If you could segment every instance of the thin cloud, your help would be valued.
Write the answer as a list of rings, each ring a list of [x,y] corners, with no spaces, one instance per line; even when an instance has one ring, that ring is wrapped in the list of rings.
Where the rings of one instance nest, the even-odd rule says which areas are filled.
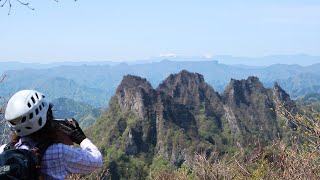
[[[177,57],[177,55],[173,53],[163,53],[165,54],[161,54],[158,56],[163,57]]]

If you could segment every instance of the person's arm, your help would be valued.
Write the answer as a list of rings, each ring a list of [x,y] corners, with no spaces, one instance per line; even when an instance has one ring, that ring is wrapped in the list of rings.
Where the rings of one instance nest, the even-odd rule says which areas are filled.
[[[0,150],[0,154],[3,152],[6,145],[7,144],[3,144],[2,146],[1,144]]]
[[[86,138],[80,143],[81,149],[79,148],[74,148],[70,146],[64,146],[63,154],[62,156],[65,166],[66,170],[70,173],[77,174],[83,174],[92,172],[97,169],[101,167],[102,167],[103,163],[101,154],[97,147],[88,139]]]
[[[86,173],[91,172],[98,168],[102,166],[103,163],[101,154],[97,147],[87,138],[86,137],[76,120],[72,119],[72,121],[70,121],[66,120],[65,123],[60,123],[60,128],[64,133],[70,137],[72,141],[80,145],[82,149],[78,149],[68,146],[64,147],[67,148],[64,152],[64,156],[66,157],[65,162],[67,171],[71,173]],[[70,156],[69,158],[67,157]]]

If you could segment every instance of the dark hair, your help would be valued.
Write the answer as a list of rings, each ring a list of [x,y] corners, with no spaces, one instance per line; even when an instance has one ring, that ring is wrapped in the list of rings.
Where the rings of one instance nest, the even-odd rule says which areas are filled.
[[[60,139],[59,141],[57,134],[57,130],[55,126],[54,128],[53,121],[54,118],[53,113],[51,108],[50,106],[47,112],[47,117],[46,124],[39,130],[29,135],[29,136],[34,142],[41,143],[47,142],[54,143],[60,143]],[[12,132],[11,137],[11,142],[18,142],[20,138],[15,132]]]

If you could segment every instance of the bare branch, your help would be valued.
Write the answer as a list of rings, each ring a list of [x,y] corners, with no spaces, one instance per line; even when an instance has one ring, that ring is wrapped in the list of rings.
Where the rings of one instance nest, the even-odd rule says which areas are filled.
[[[1,83],[5,80],[6,76],[5,74],[0,80],[0,84]]]
[[[2,7],[6,4],[8,0],[5,0],[3,4],[0,6]],[[1,0],[0,1],[1,3]]]
[[[4,7],[7,3],[9,8],[8,12],[8,15],[10,15],[12,6],[12,0],[4,0],[4,1],[0,6],[0,7]],[[30,7],[30,3],[28,2],[23,2],[20,0],[14,0],[17,2],[21,5],[25,6],[26,7],[31,10],[35,10],[34,8]],[[59,2],[58,0],[54,0],[52,1]],[[3,0],[0,0],[1,3]],[[75,0],[73,1],[78,1],[76,0]]]
[[[32,10],[36,10],[28,5],[30,4],[28,3],[24,3],[19,0],[15,0],[18,2],[22,5],[23,5]]]
[[[0,7],[4,7],[7,3],[9,7],[8,14],[9,15],[10,15],[12,6],[12,4],[11,0],[5,0]],[[25,3],[19,0],[14,0],[16,1],[20,4],[24,6],[25,6],[31,10],[33,10],[35,9],[31,7],[30,8],[29,3]],[[0,0],[1,3],[2,0]]]

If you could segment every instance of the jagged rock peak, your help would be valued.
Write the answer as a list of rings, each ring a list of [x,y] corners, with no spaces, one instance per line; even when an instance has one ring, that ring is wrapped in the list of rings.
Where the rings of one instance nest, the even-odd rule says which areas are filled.
[[[183,70],[177,74],[177,77],[181,79],[182,81],[190,79],[193,80],[195,80],[195,82],[200,83],[198,84],[203,83],[205,82],[204,79],[203,75],[202,75],[198,73],[192,73],[186,70]]]
[[[231,79],[231,81],[227,87],[223,94],[223,98],[227,104],[231,105],[235,105],[239,106],[242,102],[243,103],[248,105],[251,104],[251,95],[256,94],[267,94],[267,90],[260,81],[257,77],[251,76],[246,79],[239,80]]]
[[[161,83],[157,89],[159,91],[161,91],[173,98],[176,103],[182,104],[187,106],[191,109],[193,113],[197,113],[201,108],[201,107],[206,106],[206,111],[210,112],[211,115],[216,114],[215,111],[221,107],[219,104],[221,103],[220,95],[216,92],[214,90],[210,85],[205,82],[203,75],[197,73],[193,73],[183,70],[177,74],[172,74]]]
[[[213,94],[214,93],[213,89],[205,82],[203,75],[196,73],[192,73],[185,70],[183,70],[177,74],[172,74],[161,83],[157,89],[158,90],[165,92],[170,96],[180,103],[185,104],[194,104],[197,99],[202,98],[208,89],[212,90]]]
[[[261,82],[258,77],[252,76],[250,76],[246,79],[239,80],[231,79],[231,83],[238,83],[250,85],[263,86]]]
[[[247,80],[248,83],[255,84],[261,84],[262,86],[262,84],[259,79],[258,77],[253,76],[249,76]]]
[[[277,91],[281,91],[285,92],[280,85],[276,82],[274,84],[273,90]]]
[[[192,73],[185,70],[183,70],[177,74],[170,74],[168,78],[167,78],[159,85],[158,89],[164,90],[171,89],[171,87],[178,86],[176,85],[183,86],[192,87],[197,86],[200,84],[201,84],[205,83],[203,75],[196,73]],[[171,94],[174,92],[168,94],[173,97],[175,95]]]
[[[274,95],[278,98],[278,100],[285,102],[287,101],[291,101],[290,97],[286,92],[286,91],[282,89],[280,85],[276,82],[274,84],[273,91]]]
[[[253,91],[260,90],[265,90],[264,86],[263,85],[259,79],[260,78],[258,78],[254,76],[250,76],[246,79],[239,80],[231,79],[231,80],[225,91],[225,93],[236,90],[237,91],[242,90],[240,91],[246,90],[251,92]]]
[[[131,75],[128,75],[124,76],[122,81],[118,87],[116,91],[116,95],[115,96],[117,97],[118,103],[122,111],[133,111],[134,113],[140,117],[144,117],[146,112],[146,107],[151,103],[150,99],[153,93],[152,92],[154,91],[150,83],[144,78],[143,78],[136,76]]]
[[[152,90],[153,89],[151,84],[144,78],[142,78],[138,76],[131,75],[129,74],[130,75],[125,75],[122,80],[120,84],[117,89],[117,92],[122,89],[129,88],[142,88],[146,91],[148,92]]]

